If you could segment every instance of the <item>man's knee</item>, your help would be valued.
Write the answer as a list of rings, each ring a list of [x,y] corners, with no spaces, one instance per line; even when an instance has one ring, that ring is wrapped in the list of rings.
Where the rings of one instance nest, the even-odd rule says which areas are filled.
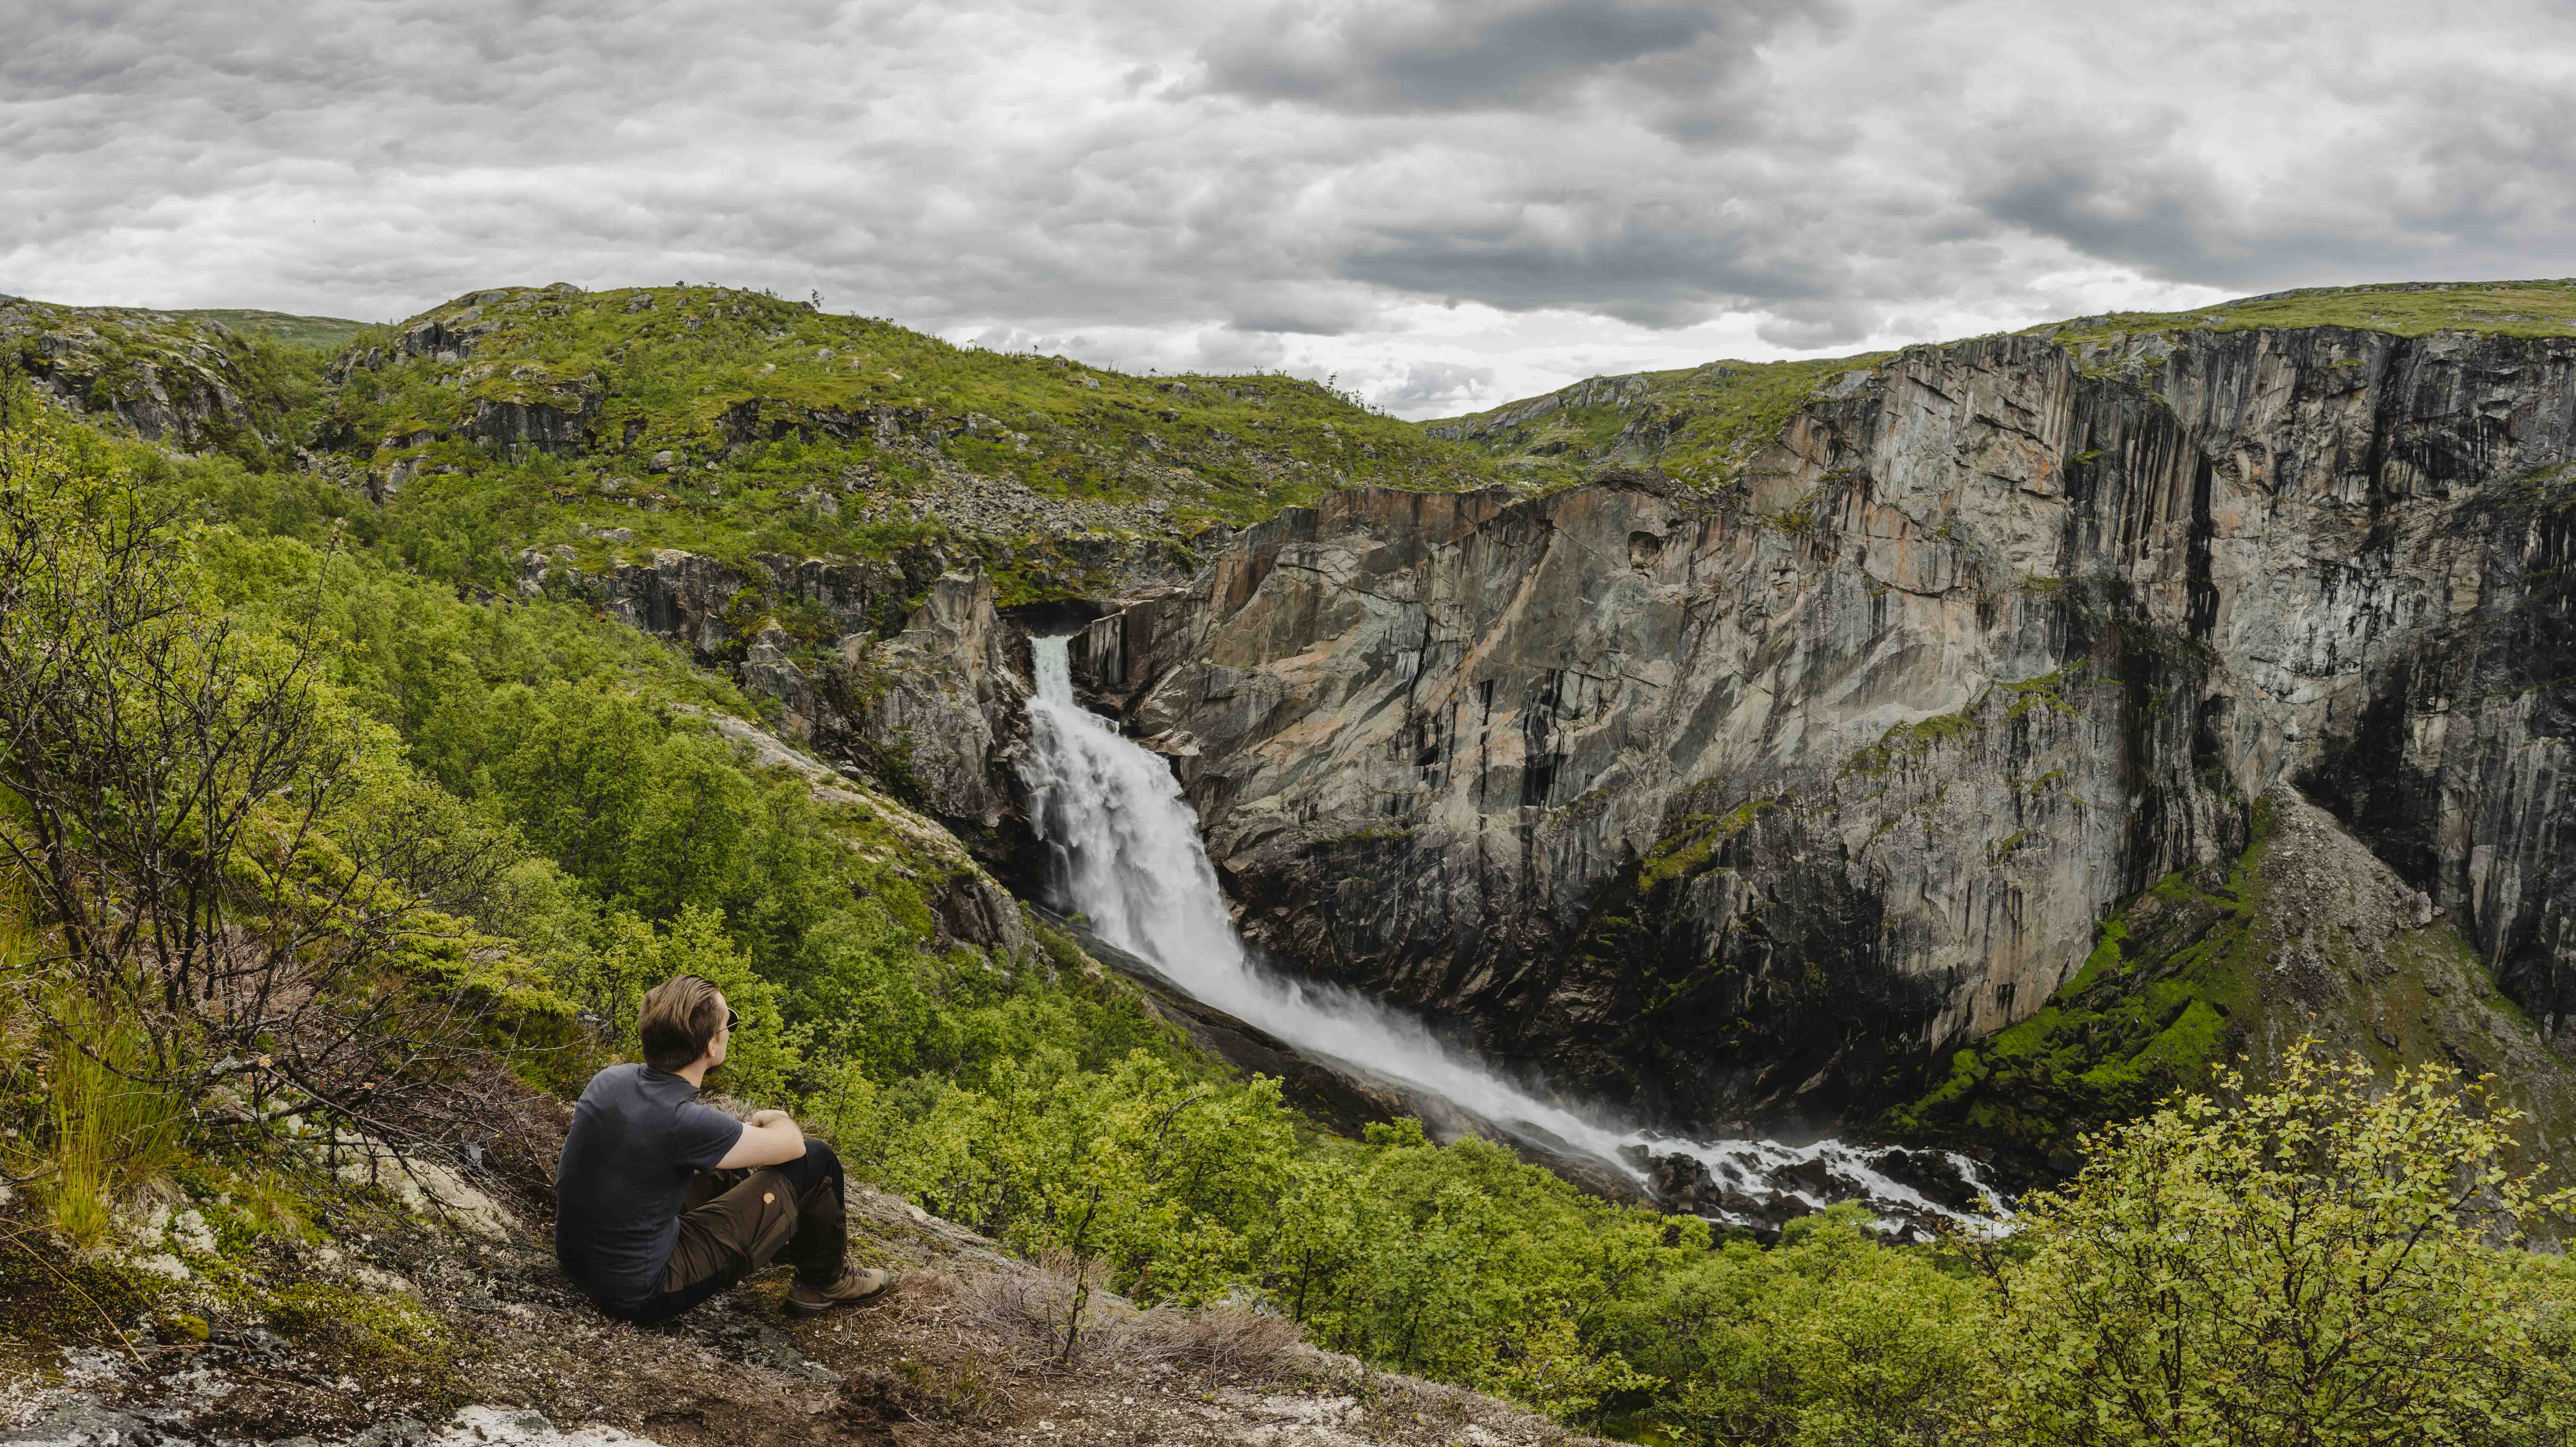
[[[800,1199],[825,1182],[832,1182],[837,1190],[843,1177],[843,1169],[837,1155],[827,1143],[810,1137],[805,1142],[805,1154],[799,1159],[777,1168],[790,1179]]]

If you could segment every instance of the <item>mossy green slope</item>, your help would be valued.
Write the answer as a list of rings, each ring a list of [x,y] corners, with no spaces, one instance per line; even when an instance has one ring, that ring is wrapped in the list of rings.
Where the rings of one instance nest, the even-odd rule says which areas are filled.
[[[286,346],[334,354],[371,326],[368,322],[339,318],[298,315],[258,309],[219,308],[176,311],[168,314],[186,321],[203,321],[219,323],[242,335],[263,337]]]
[[[2084,317],[2026,329],[2070,347],[2126,335],[2190,331],[2224,332],[2333,326],[2413,337],[2448,330],[2521,337],[2576,336],[2576,279],[2382,284],[2299,289],[2234,300],[2191,311],[2166,313],[2123,312]]]
[[[508,518],[518,546],[573,542],[602,527],[626,530],[637,553],[659,545],[737,557],[763,551],[878,558],[931,537],[1100,535],[1180,546],[1212,525],[1243,525],[1348,484],[1448,490],[1478,485],[1499,475],[1490,461],[1312,383],[1281,376],[1131,376],[1055,358],[964,349],[881,320],[832,314],[761,293],[693,286],[590,291],[563,286],[485,290],[356,338],[333,367],[334,392],[319,435],[323,445],[364,472],[392,509],[456,506]],[[1083,580],[1036,557],[1020,594],[1081,591]]]
[[[1493,457],[1507,477],[1530,485],[1548,487],[1578,484],[1604,465],[1651,465],[1697,486],[1722,484],[1817,393],[1847,373],[1874,367],[1884,353],[1822,360],[1761,363],[1718,361],[1687,369],[1594,378],[1559,391],[1482,412],[1422,424],[1432,437],[1466,442]]]
[[[2576,1070],[2504,999],[2461,937],[2330,816],[2296,795],[2281,790],[2257,803],[2250,844],[2238,859],[2168,876],[2112,913],[2088,959],[2038,1012],[1953,1057],[1947,1076],[1919,1100],[1889,1111],[1881,1125],[1901,1137],[1999,1146],[2029,1168],[2072,1169],[2079,1135],[2143,1114],[2173,1092],[2208,1089],[2220,1066],[2239,1065],[2256,1085],[2267,1083],[2284,1051],[2310,1036],[2337,1052],[2359,1052],[2387,1073],[2402,1064],[2443,1063],[2474,1076],[2495,1070],[2505,1100],[2528,1117],[2518,1134],[2542,1155],[2561,1155],[2576,1134]]]

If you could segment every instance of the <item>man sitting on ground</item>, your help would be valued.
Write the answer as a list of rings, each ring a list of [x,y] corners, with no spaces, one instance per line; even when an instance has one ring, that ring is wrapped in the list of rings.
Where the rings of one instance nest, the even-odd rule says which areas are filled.
[[[607,1315],[639,1323],[659,1322],[703,1302],[784,1254],[797,1273],[785,1307],[800,1316],[875,1297],[888,1283],[887,1273],[846,1266],[842,1164],[827,1144],[807,1139],[786,1112],[763,1109],[743,1123],[696,1100],[707,1073],[724,1063],[736,1018],[715,985],[684,974],[645,994],[638,1024],[645,1063],[613,1065],[594,1076],[581,1096],[559,1161],[556,1245],[560,1266]]]

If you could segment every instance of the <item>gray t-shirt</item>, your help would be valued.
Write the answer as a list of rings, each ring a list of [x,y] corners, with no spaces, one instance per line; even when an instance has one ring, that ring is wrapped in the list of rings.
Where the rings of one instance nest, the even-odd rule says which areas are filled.
[[[682,1200],[694,1173],[713,1169],[745,1130],[740,1122],[695,1100],[699,1090],[683,1078],[638,1064],[620,1064],[597,1073],[580,1096],[560,1159],[557,1179],[556,1246],[559,1263],[601,1306],[631,1308],[656,1295],[676,1237]]]

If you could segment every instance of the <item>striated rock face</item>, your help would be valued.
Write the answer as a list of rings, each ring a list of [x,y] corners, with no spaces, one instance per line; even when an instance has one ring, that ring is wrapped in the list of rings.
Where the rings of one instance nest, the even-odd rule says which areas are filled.
[[[1316,971],[1473,1021],[1493,1048],[1681,1118],[1827,1124],[1918,1083],[1928,1061],[2034,1010],[2083,957],[2105,912],[2167,872],[2242,849],[2252,798],[2288,779],[2343,817],[2457,922],[2506,989],[2556,1027],[2566,1008],[2563,764],[2576,669],[2563,573],[2576,513],[2556,479],[2576,429],[2576,340],[2315,330],[2183,334],[2070,350],[2030,336],[1911,349],[1818,395],[1727,489],[1690,495],[1644,473],[1531,499],[1352,491],[1248,531],[1187,586],[1095,624],[1078,655],[1148,741],[1174,757],[1252,937]]]
[[[881,641],[855,634],[841,642],[833,683],[833,735],[847,737],[847,748],[872,750],[882,762],[880,772],[901,777],[910,793],[939,815],[995,829],[1014,807],[1016,766],[1025,739],[1029,665],[1026,641],[995,613],[991,584],[981,573],[941,577],[899,635]]]

